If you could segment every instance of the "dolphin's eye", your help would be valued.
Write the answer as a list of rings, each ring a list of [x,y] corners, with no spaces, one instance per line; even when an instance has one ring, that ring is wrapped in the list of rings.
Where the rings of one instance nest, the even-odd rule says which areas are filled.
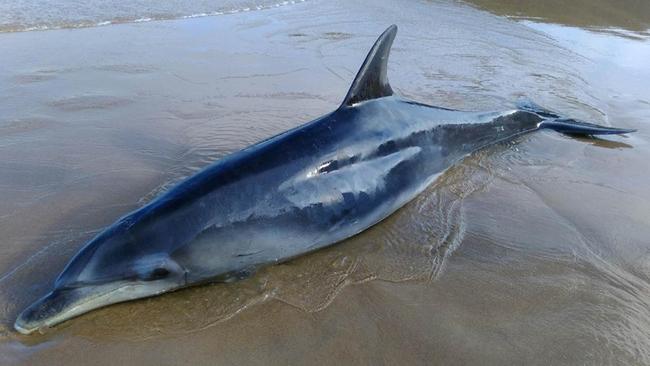
[[[149,281],[150,280],[156,280],[161,279],[166,277],[170,274],[169,270],[163,267],[159,267],[154,269],[146,276],[145,280]]]

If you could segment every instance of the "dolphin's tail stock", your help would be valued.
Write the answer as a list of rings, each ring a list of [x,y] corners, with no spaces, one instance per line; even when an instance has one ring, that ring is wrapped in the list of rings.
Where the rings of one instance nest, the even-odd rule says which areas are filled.
[[[544,119],[538,128],[546,128],[554,130],[561,133],[580,135],[596,135],[623,134],[636,132],[636,129],[628,129],[612,127],[608,127],[590,123],[570,118],[564,118],[528,100],[522,100],[517,103],[517,107],[522,110],[537,114]]]

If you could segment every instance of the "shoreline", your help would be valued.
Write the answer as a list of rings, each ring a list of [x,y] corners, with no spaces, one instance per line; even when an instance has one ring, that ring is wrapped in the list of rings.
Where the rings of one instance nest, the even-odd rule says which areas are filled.
[[[100,20],[93,22],[78,20],[77,23],[61,24],[56,24],[24,25],[21,26],[9,24],[0,24],[0,34],[5,33],[13,33],[54,30],[73,29],[90,28],[124,24],[143,23],[161,21],[188,19],[245,13],[253,11],[262,11],[281,7],[295,5],[304,2],[308,0],[288,0],[279,2],[268,4],[224,10],[206,11],[184,15],[180,14],[169,15],[167,16],[155,15],[126,18],[119,18]]]

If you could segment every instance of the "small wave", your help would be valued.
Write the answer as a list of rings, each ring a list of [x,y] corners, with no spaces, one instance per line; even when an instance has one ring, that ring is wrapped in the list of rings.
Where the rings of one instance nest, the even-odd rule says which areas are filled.
[[[62,29],[88,28],[131,23],[145,23],[155,21],[182,19],[188,19],[224,15],[272,9],[304,2],[308,0],[291,0],[267,4],[263,4],[225,10],[203,11],[185,15],[178,14],[162,15],[155,15],[135,17],[121,17],[116,16],[112,19],[101,20],[97,21],[79,20],[67,20],[63,19],[46,24],[18,24],[14,23],[0,24],[0,33],[28,32],[33,31],[42,31]]]

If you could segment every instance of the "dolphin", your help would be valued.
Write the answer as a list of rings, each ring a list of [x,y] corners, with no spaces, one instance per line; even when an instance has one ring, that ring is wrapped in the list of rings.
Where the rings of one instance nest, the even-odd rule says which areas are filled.
[[[398,28],[393,24],[378,39],[368,54],[342,104],[333,112],[225,157],[185,180],[144,206],[124,216],[86,243],[67,265],[54,284],[52,291],[25,309],[15,321],[14,329],[24,334],[47,328],[92,310],[112,304],[148,297],[207,282],[226,282],[249,277],[259,267],[281,262],[334,244],[361,232],[380,222],[421,193],[452,165],[483,147],[543,128],[576,135],[623,134],[635,130],[602,126],[560,116],[530,102],[520,103],[516,109],[503,112],[468,112],[432,106],[395,95],[387,79],[388,55]]]

